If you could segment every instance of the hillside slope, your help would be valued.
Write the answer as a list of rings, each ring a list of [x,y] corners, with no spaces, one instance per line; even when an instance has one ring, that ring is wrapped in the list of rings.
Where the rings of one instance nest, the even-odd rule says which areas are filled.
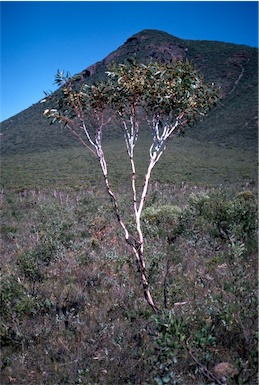
[[[82,78],[90,73],[89,81],[94,81],[104,77],[108,66],[112,61],[121,62],[130,57],[135,56],[141,62],[146,63],[152,61],[168,62],[177,59],[189,59],[200,69],[206,80],[221,86],[223,93],[222,103],[201,123],[192,130],[186,131],[188,136],[204,141],[209,141],[219,145],[234,147],[255,151],[257,147],[257,103],[258,79],[257,75],[258,57],[258,49],[245,46],[219,42],[186,40],[180,39],[164,32],[153,30],[144,30],[130,37],[124,44],[101,61],[94,64],[81,72]],[[17,153],[28,153],[78,145],[66,130],[61,131],[58,125],[49,126],[49,122],[43,117],[43,110],[47,107],[39,102],[1,123],[2,155]]]

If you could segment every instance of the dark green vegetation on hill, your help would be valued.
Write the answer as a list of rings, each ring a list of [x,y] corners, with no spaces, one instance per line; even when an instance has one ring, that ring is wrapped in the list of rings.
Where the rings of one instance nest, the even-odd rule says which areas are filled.
[[[124,244],[108,198],[103,193],[104,182],[99,169],[97,160],[56,124],[51,126],[41,113],[48,106],[38,103],[2,123],[1,188],[0,200],[1,216],[1,274],[0,279],[1,311],[0,334],[2,347],[0,380],[3,384],[86,385],[202,385],[220,383],[214,371],[215,364],[228,363],[228,385],[256,384],[257,362],[257,240],[256,236],[257,222],[256,186],[257,182],[257,49],[218,42],[188,41],[176,38],[163,32],[146,30],[131,37],[125,44],[102,61],[90,67],[91,82],[103,75],[110,60],[119,62],[136,54],[140,61],[188,58],[200,68],[207,80],[221,85],[224,96],[219,106],[199,125],[187,130],[185,136],[172,140],[155,168],[143,216],[143,228],[147,250],[147,267],[155,298],[165,311],[154,319],[143,298],[134,260]],[[114,127],[106,133],[105,143],[112,186],[117,192],[123,215],[129,222],[133,219],[127,214],[131,204],[129,167],[120,133]],[[143,132],[136,149],[137,187],[142,185],[148,154],[147,132]]]

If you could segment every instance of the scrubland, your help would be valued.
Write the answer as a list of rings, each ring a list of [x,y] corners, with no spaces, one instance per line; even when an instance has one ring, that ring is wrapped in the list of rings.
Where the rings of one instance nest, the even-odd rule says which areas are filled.
[[[160,183],[156,181],[151,184],[142,219],[145,242],[147,267],[152,292],[162,312],[155,316],[145,302],[134,259],[124,242],[114,216],[111,203],[101,186],[75,189],[54,188],[3,190],[1,196],[2,239],[1,276],[1,380],[3,384],[49,385],[60,384],[106,385],[111,384],[207,384],[220,383],[213,370],[216,364],[227,362],[233,370],[228,375],[228,384],[255,384],[257,369],[257,215],[256,190],[253,183],[229,187]],[[128,227],[132,224],[130,191],[125,185],[117,186],[122,213],[127,219]]]

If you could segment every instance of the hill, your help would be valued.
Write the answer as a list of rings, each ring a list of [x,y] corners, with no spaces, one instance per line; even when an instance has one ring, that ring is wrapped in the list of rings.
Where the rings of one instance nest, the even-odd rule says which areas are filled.
[[[104,77],[108,65],[113,61],[122,62],[127,58],[134,56],[141,62],[146,63],[152,61],[169,62],[178,59],[187,59],[192,61],[203,74],[206,81],[215,83],[221,86],[223,93],[222,103],[215,109],[205,121],[196,126],[194,130],[187,131],[187,136],[205,142],[209,141],[218,145],[256,151],[257,145],[257,92],[258,80],[257,76],[258,56],[258,49],[240,45],[219,42],[207,41],[184,40],[161,31],[153,30],[144,30],[130,37],[124,44],[101,61],[92,65],[81,72],[82,78],[90,73],[89,81],[95,81]],[[20,113],[4,121],[1,125],[2,155],[23,154],[73,146],[78,144],[66,131],[60,132],[60,127],[56,125],[49,127],[49,123],[43,116],[43,110],[47,107],[38,102]]]

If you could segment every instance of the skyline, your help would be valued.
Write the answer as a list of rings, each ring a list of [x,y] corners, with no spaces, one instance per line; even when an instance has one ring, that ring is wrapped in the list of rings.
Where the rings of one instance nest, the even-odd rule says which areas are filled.
[[[258,3],[254,1],[191,1],[147,1],[115,2],[109,1],[95,2],[91,1],[69,2],[5,2],[1,1],[1,108],[0,121],[6,120],[44,98],[44,91],[54,91],[54,78],[58,69],[68,71],[73,75],[102,59],[125,43],[128,38],[144,29],[155,29],[163,31],[183,39],[198,40],[212,40],[258,47]]]

